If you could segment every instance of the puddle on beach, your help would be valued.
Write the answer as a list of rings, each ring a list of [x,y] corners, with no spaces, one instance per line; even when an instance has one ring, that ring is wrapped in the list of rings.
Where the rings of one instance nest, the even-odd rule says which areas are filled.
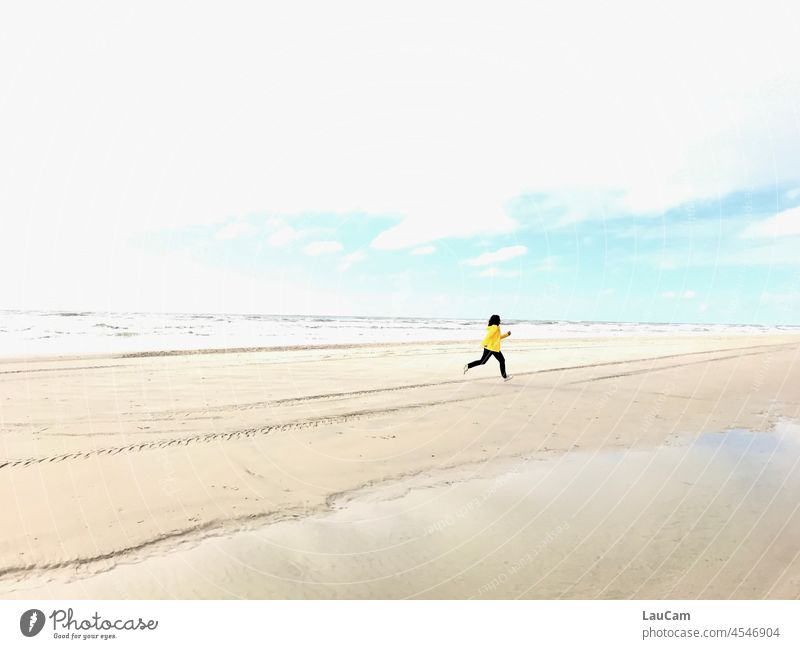
[[[548,454],[493,464],[490,476],[486,467],[462,469],[404,481],[358,493],[338,502],[332,513],[218,537],[73,582],[17,590],[4,595],[22,598],[540,598],[797,598],[800,594],[800,426],[783,422],[770,434],[739,431],[705,435],[655,449]]]

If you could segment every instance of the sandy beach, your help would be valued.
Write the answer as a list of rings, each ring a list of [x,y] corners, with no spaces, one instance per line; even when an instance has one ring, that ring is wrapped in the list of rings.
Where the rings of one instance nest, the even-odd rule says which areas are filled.
[[[128,354],[15,359],[0,362],[0,596],[11,597],[800,597],[800,521],[796,512],[794,423],[800,420],[800,338],[796,334],[509,340],[503,346],[513,380],[504,384],[493,361],[462,376],[462,365],[480,355],[474,342],[348,345],[195,353]],[[544,563],[563,569],[542,580]]]

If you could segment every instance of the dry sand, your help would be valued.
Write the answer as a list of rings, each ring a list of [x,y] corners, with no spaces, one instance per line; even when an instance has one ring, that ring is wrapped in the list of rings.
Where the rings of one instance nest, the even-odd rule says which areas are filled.
[[[0,363],[0,594],[6,597],[510,597],[799,597],[799,537],[796,516],[793,444],[772,444],[739,443],[736,453],[702,450],[678,456],[664,454],[667,447],[690,448],[706,434],[738,428],[776,437],[776,422],[800,419],[800,339],[796,336],[760,336],[508,340],[504,347],[513,381],[502,383],[494,360],[463,377],[460,367],[480,354],[473,343],[337,346],[295,350],[14,360]],[[563,567],[549,581],[541,578],[543,561]]]

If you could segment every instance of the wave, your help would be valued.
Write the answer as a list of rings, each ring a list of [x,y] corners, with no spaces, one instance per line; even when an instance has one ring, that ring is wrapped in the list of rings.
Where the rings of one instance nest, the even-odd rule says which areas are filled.
[[[317,315],[200,314],[132,314],[69,311],[55,312],[29,312],[7,316],[0,331],[0,350],[12,356],[23,348],[29,353],[52,352],[89,352],[107,350],[111,343],[115,351],[131,352],[163,349],[204,348],[267,348],[316,344],[384,344],[394,342],[405,344],[413,340],[449,341],[481,338],[486,325],[486,319],[450,318],[378,317],[372,316],[344,317]],[[526,339],[660,335],[687,335],[744,334],[758,332],[800,333],[799,325],[761,325],[694,323],[650,323],[511,319],[502,321],[504,328],[513,330],[515,340]]]

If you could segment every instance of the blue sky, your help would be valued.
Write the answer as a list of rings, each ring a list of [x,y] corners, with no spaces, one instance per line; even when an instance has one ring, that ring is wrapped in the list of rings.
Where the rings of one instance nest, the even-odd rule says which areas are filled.
[[[776,235],[767,226],[800,206],[800,191],[788,187],[751,192],[738,192],[716,199],[682,204],[660,215],[594,219],[562,224],[551,221],[552,215],[536,206],[546,197],[523,196],[507,209],[518,223],[512,232],[472,237],[446,237],[399,250],[375,249],[376,240],[400,220],[357,214],[311,214],[298,216],[254,215],[226,223],[187,228],[143,236],[138,242],[145,250],[187,255],[214,269],[268,280],[277,278],[291,287],[292,295],[252,296],[252,310],[288,312],[402,316],[481,317],[487,311],[500,310],[516,318],[677,322],[797,323],[800,276],[795,239]],[[315,296],[306,303],[294,299],[299,295]]]
[[[0,301],[9,308],[300,313],[477,317],[498,311],[507,318],[681,322],[800,323],[800,78],[796,4],[780,1],[757,7],[684,3],[657,7],[622,1],[599,6],[565,3],[405,3],[389,16],[373,3],[350,0],[340,3],[229,3],[224,8],[142,3],[124,10],[101,2],[49,6],[46,12],[22,5],[0,9],[0,172],[7,181],[0,195],[3,230],[0,245]]]

